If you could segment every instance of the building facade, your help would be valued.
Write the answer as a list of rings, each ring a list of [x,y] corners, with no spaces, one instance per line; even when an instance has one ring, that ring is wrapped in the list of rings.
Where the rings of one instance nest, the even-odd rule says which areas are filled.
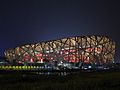
[[[72,63],[76,62],[93,63],[110,63],[114,62],[115,48],[115,42],[109,38],[105,36],[98,36],[93,35],[91,36],[79,36],[71,37],[60,39],[43,42],[32,44],[28,44],[16,47],[12,49],[9,49],[5,51],[5,57],[11,62],[15,61],[17,63],[36,63],[40,62],[41,63],[45,61],[56,61],[61,62],[59,61],[74,62]]]

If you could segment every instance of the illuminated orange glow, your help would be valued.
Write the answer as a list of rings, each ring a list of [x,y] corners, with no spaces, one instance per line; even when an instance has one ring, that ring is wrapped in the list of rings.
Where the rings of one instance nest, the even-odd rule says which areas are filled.
[[[45,42],[41,42],[36,44],[26,45],[24,45],[19,47],[13,48],[15,49],[6,50],[5,55],[8,60],[11,61],[14,59],[19,60],[17,61],[22,61],[31,62],[38,61],[42,62],[41,60],[47,59],[52,61],[55,60],[65,60],[69,62],[90,62],[95,63],[97,59],[98,60],[101,62],[101,60],[106,63],[107,62],[112,62],[114,60],[115,48],[115,42],[109,38],[105,36],[97,36],[91,35],[93,36],[88,36],[80,37],[80,36],[61,39]],[[32,57],[32,61],[31,59]]]
[[[87,48],[86,51],[88,52],[92,52],[94,48]]]
[[[42,54],[38,53],[40,54],[36,54],[36,56],[42,56]]]

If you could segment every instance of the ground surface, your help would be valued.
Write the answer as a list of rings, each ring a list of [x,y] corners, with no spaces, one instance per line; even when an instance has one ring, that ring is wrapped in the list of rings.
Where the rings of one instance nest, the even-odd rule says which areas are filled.
[[[120,72],[115,72],[111,71],[113,72],[83,72],[75,74],[71,74],[66,76],[61,76],[55,75],[51,76],[45,75],[47,76],[42,75],[28,74],[18,73],[20,72],[12,73],[1,73],[0,76],[0,90],[120,90]]]

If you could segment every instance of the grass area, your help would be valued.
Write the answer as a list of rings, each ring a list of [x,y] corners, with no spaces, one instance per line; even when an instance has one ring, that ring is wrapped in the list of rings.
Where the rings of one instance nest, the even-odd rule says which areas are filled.
[[[0,90],[120,90],[120,72],[88,72],[80,72],[82,73],[73,74],[65,76],[60,76],[56,75],[50,76],[30,74],[14,73],[7,73],[9,74],[4,73],[0,74]]]

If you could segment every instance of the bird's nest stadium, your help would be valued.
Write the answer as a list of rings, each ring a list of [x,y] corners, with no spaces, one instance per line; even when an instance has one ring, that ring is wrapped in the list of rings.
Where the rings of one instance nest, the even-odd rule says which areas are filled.
[[[51,62],[64,63],[62,62],[75,63],[80,62],[87,63],[91,63],[95,64],[96,63],[103,64],[108,63],[112,63],[114,62],[115,48],[115,42],[107,36],[92,35],[90,36],[81,36],[69,37],[61,39],[54,40],[43,42],[32,44],[28,44],[19,46],[12,49],[9,49],[5,51],[5,56],[10,62],[23,63],[25,64],[30,63],[36,63]]]

